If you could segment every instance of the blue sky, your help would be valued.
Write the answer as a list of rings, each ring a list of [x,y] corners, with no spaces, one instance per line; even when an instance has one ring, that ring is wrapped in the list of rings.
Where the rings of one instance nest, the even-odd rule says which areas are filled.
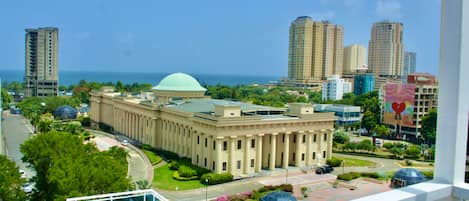
[[[0,25],[2,23],[0,57],[0,69],[24,69],[24,29],[46,26],[59,26],[59,66],[60,70],[65,70],[136,72],[183,72],[205,74],[268,75],[286,76],[288,59],[288,36],[289,24],[298,16],[307,15],[319,20],[329,20],[344,27],[344,45],[358,43],[367,47],[372,23],[385,19],[404,22],[404,35],[405,49],[417,52],[417,71],[436,74],[438,69],[440,0],[308,0],[240,0],[234,1],[206,0],[188,1],[124,0],[84,0],[76,1],[50,0],[32,1],[17,0],[0,2]]]

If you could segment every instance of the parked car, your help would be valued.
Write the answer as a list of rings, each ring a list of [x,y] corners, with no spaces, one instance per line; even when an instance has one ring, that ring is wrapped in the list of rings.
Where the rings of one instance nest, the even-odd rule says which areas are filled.
[[[19,172],[21,176],[21,178],[26,178],[26,172],[24,170],[20,169]]]
[[[33,184],[31,183],[24,183],[22,186],[23,191],[28,194],[32,192],[33,190]]]
[[[128,144],[128,140],[122,140],[121,143],[123,146],[127,146]]]
[[[332,172],[334,170],[333,167],[326,165],[325,166],[319,167],[316,169],[316,174],[326,174]]]

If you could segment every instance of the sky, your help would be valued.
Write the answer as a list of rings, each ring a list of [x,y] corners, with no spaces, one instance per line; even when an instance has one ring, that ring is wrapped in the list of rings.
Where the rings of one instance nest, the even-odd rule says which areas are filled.
[[[437,74],[439,59],[439,46],[440,0],[271,0],[186,0],[161,1],[157,0],[86,0],[74,1],[52,0],[16,0],[0,2],[0,23],[2,27],[0,33],[0,70],[24,69],[24,29],[48,26],[59,27],[59,71],[142,72],[180,72],[204,74],[261,75],[287,76],[288,60],[288,35],[290,23],[298,16],[310,16],[315,20],[328,20],[344,27],[344,46],[357,43],[367,47],[373,22],[384,20],[398,21],[404,23],[404,40],[405,50],[417,52],[417,71]]]

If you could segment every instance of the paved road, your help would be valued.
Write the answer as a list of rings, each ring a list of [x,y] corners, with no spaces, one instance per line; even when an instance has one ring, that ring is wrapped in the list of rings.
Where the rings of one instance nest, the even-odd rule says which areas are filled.
[[[34,171],[32,169],[28,168],[26,163],[23,163],[21,159],[23,155],[21,154],[20,149],[20,145],[30,137],[33,130],[33,128],[29,122],[29,121],[20,115],[13,115],[8,113],[10,112],[6,111],[3,113],[4,121],[2,121],[3,133],[5,137],[6,151],[6,155],[11,159],[15,161],[19,168],[25,170],[27,177],[30,178],[35,175]]]
[[[344,172],[353,172],[351,171],[360,172],[386,172],[399,169],[402,168],[395,163],[399,161],[399,160],[380,158],[361,156],[342,154],[337,153],[333,153],[334,156],[338,156],[342,157],[353,158],[372,161],[377,163],[379,165],[376,167],[345,167]],[[334,170],[333,174],[339,174],[343,173],[343,169],[342,167],[338,167]]]

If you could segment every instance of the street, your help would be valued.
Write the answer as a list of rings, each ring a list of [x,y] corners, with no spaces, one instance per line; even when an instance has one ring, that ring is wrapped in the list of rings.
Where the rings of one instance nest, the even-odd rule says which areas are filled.
[[[27,119],[20,115],[13,115],[8,112],[10,111],[4,111],[3,116],[4,120],[2,121],[3,133],[5,137],[6,151],[6,155],[16,163],[19,168],[24,170],[28,179],[35,175],[34,170],[28,168],[26,163],[23,163],[21,159],[23,155],[20,151],[20,145],[30,137],[33,130],[33,128]]]

